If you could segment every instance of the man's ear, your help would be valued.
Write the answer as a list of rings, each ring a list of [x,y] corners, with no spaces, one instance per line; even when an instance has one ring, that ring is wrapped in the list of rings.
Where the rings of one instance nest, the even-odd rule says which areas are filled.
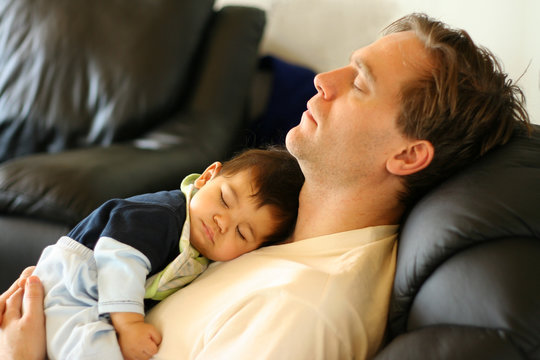
[[[404,149],[387,160],[386,167],[389,172],[395,175],[403,176],[413,174],[426,168],[432,161],[434,154],[434,148],[430,141],[424,140],[418,140],[411,143]]]
[[[203,187],[206,183],[216,177],[220,171],[223,165],[219,162],[214,162],[214,163],[207,167],[205,171],[195,180],[194,184],[195,188],[199,189]]]

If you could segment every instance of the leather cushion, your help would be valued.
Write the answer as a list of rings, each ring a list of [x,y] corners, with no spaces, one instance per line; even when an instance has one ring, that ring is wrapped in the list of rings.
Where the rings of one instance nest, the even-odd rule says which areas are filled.
[[[41,151],[58,151],[70,148],[95,144],[108,145],[114,141],[133,138],[152,126],[168,112],[173,111],[182,95],[182,86],[189,75],[189,67],[205,26],[212,13],[213,0],[92,0],[8,0],[0,4],[0,125],[0,162],[13,157]]]
[[[416,325],[412,325],[409,311],[425,285],[434,286],[435,276],[444,264],[450,264],[450,259],[470,248],[505,238],[531,238],[537,241],[540,236],[540,223],[537,218],[540,212],[540,137],[539,126],[535,126],[535,131],[530,138],[519,133],[507,144],[493,151],[425,196],[413,209],[404,223],[400,236],[396,274],[390,312],[391,329],[394,336],[404,332],[407,327],[415,327],[430,322],[415,318]],[[448,286],[448,294],[456,301],[471,298],[480,299],[487,294],[478,286],[472,286],[474,293],[463,297],[451,283],[443,282],[439,286]],[[538,287],[529,289],[535,296],[534,301],[538,301]],[[461,281],[467,279],[467,273],[462,273]],[[471,266],[486,266],[479,261]],[[432,297],[433,302],[440,302]],[[424,292],[428,294],[428,286]]]
[[[444,325],[424,328],[401,335],[395,339],[376,356],[374,360],[434,360],[450,359],[469,360],[491,360],[495,359],[514,360],[524,360],[523,355],[520,351],[504,333],[497,330],[462,326],[450,326]]]

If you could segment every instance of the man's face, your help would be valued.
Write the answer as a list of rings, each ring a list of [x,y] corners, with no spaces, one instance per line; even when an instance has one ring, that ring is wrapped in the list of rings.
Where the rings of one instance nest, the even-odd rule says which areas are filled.
[[[231,176],[214,176],[203,184],[198,186],[199,190],[193,197],[190,203],[190,242],[200,253],[211,260],[220,261],[227,261],[260,247],[266,237],[274,231],[275,219],[269,205],[258,207],[254,195],[255,190],[249,172],[245,171]]]
[[[299,161],[308,180],[310,169],[314,170],[312,174],[333,176],[338,175],[346,175],[343,180],[357,181],[359,176],[367,177],[374,172],[384,170],[386,159],[404,146],[407,140],[397,129],[396,122],[400,107],[400,89],[405,82],[420,77],[420,72],[427,64],[427,54],[418,38],[411,32],[402,32],[386,36],[371,44],[354,52],[347,66],[325,73],[317,75],[314,82],[318,92],[308,103],[300,123],[287,134],[286,143],[289,150]]]

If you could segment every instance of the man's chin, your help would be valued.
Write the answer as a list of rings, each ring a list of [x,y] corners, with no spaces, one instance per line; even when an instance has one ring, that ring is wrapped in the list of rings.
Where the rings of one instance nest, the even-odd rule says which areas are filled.
[[[291,155],[295,157],[299,163],[304,160],[308,160],[311,156],[309,155],[313,153],[310,149],[312,145],[312,144],[305,143],[305,141],[291,141],[288,143],[286,143],[287,147],[287,149],[291,154]]]
[[[303,151],[302,140],[300,132],[298,128],[300,126],[297,126],[288,131],[285,140],[285,145],[287,149],[295,158],[299,159]]]

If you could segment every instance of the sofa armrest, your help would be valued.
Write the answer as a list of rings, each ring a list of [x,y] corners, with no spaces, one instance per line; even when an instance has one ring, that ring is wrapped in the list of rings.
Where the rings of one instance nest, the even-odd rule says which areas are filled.
[[[35,217],[69,225],[73,225],[106,200],[115,197],[126,197],[136,194],[174,188],[178,188],[183,176],[191,172],[200,171],[200,164],[209,162],[207,156],[189,143],[184,143],[170,148],[154,150],[140,149],[131,144],[125,144],[68,151],[62,153],[33,155],[5,163],[0,168],[0,212]]]

